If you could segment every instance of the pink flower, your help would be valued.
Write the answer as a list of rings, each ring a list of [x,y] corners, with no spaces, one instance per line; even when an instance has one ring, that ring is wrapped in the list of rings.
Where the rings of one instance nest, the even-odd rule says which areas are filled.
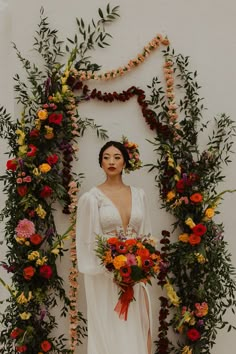
[[[19,222],[15,230],[17,234],[18,237],[30,238],[31,235],[35,233],[35,227],[34,223],[29,220],[25,218],[25,219],[19,221]]]
[[[128,266],[135,265],[137,264],[135,255],[133,254],[128,253],[127,257],[126,255],[127,259],[127,262],[126,262]]]

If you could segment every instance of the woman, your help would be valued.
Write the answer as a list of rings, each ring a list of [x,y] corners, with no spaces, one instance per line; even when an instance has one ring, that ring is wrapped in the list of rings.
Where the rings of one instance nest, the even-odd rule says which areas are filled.
[[[79,271],[84,273],[84,277],[87,305],[88,333],[88,354],[151,354],[151,312],[149,296],[146,285],[139,283],[134,286],[134,293],[135,301],[130,302],[127,321],[122,320],[114,310],[118,300],[119,287],[112,279],[112,274],[107,271],[100,265],[100,261],[95,253],[96,241],[96,235],[114,236],[122,231],[126,236],[133,235],[147,234],[151,233],[149,217],[147,210],[146,198],[143,190],[131,186],[125,185],[122,179],[122,169],[134,169],[130,164],[130,158],[127,150],[122,143],[111,141],[102,146],[99,156],[99,163],[106,175],[105,182],[93,188],[79,199],[77,223],[77,247]]]

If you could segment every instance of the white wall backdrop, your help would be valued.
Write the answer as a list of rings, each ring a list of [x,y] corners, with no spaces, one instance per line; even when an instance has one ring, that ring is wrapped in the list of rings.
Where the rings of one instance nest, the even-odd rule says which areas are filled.
[[[190,56],[192,69],[197,70],[199,83],[202,87],[201,94],[207,107],[204,119],[212,121],[214,116],[223,112],[229,115],[235,120],[236,43],[235,39],[236,31],[235,25],[236,11],[236,4],[234,0],[177,0],[173,1],[161,0],[110,0],[110,6],[120,5],[120,18],[108,28],[112,35],[111,46],[105,49],[99,49],[92,53],[94,62],[103,65],[103,71],[119,67],[135,57],[150,40],[158,33],[167,34],[176,52]],[[4,105],[15,117],[21,111],[14,101],[13,82],[12,77],[15,73],[24,74],[11,45],[14,41],[23,55],[34,61],[38,61],[37,54],[32,51],[33,37],[39,21],[39,10],[43,5],[51,26],[59,30],[59,35],[63,40],[74,35],[76,31],[76,17],[81,17],[86,21],[96,19],[98,7],[104,8],[107,4],[107,0],[92,1],[84,0],[69,0],[65,1],[47,0],[34,1],[30,0],[0,1],[0,105]],[[92,118],[108,130],[110,138],[119,140],[123,134],[138,142],[144,163],[155,161],[155,155],[146,139],[152,139],[153,135],[145,123],[135,99],[125,103],[116,103],[108,104],[97,102],[83,103],[79,109],[81,116]],[[88,86],[100,88],[104,91],[122,90],[134,85],[146,90],[153,77],[161,74],[162,58],[158,49],[138,68],[122,78],[102,83],[90,82]],[[80,140],[79,162],[75,163],[75,171],[85,173],[86,178],[81,189],[82,193],[103,180],[103,175],[98,165],[98,153],[103,142],[97,139],[95,132],[90,131]],[[171,229],[172,218],[159,208],[158,190],[154,187],[154,175],[143,168],[140,172],[131,174],[125,178],[125,182],[144,188],[148,196],[154,234],[159,235],[162,229]],[[225,238],[229,244],[233,262],[236,267],[236,243],[234,231],[236,227],[235,214],[236,195],[226,195],[220,209],[221,213],[218,218],[225,224]],[[221,354],[233,346],[235,342],[235,333],[221,331],[217,338],[217,343],[211,354]],[[219,190],[235,188],[236,159],[233,155],[231,165],[225,168],[226,181],[219,186]],[[158,298],[160,290],[154,285],[151,290],[154,323],[153,330],[157,334]],[[4,174],[7,148],[5,141],[0,141],[1,154],[0,172]],[[57,212],[58,231],[65,230],[68,219]],[[81,278],[80,297],[81,310],[86,314],[86,309],[82,282]],[[66,281],[68,264],[67,256],[59,267]],[[58,332],[67,333],[68,323],[60,321]],[[6,249],[4,243],[0,249],[0,261],[4,260]],[[86,354],[86,342],[77,351],[81,354]],[[235,316],[228,314],[226,318],[236,324]],[[7,274],[0,268],[0,276],[7,280]],[[0,300],[7,296],[6,292],[0,289]],[[5,196],[1,192],[0,207],[3,207]],[[0,235],[0,241],[4,240],[3,230]],[[202,139],[201,144],[204,149],[205,138]]]

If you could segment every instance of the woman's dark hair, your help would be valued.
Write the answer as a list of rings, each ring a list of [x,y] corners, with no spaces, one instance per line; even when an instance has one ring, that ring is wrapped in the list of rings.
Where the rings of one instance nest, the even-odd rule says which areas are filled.
[[[115,141],[108,141],[101,149],[99,153],[99,162],[100,168],[102,165],[102,160],[104,151],[108,148],[112,146],[113,146],[118,149],[121,153],[124,159],[125,163],[125,168],[129,168],[130,167],[129,158],[130,160],[128,152],[124,145],[122,143]]]

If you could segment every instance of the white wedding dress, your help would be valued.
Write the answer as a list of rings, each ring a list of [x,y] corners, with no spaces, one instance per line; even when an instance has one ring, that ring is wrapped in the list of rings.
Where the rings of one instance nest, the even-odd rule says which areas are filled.
[[[97,234],[104,235],[110,237],[114,230],[118,230],[123,228],[120,214],[118,210],[111,200],[98,188],[94,187],[88,192],[84,193],[79,200],[77,220],[77,245],[78,267],[80,272],[84,273],[84,277],[87,305],[88,335],[88,354],[148,354],[147,346],[148,332],[152,328],[151,317],[151,309],[149,296],[147,288],[142,282],[134,286],[134,293],[135,301],[132,301],[129,306],[127,321],[120,319],[118,315],[114,310],[118,300],[118,293],[119,289],[112,279],[112,274],[107,271],[100,265],[100,261],[94,251],[96,244],[95,239]],[[126,232],[127,236],[134,233],[138,235],[151,233],[149,216],[147,212],[147,206],[146,197],[143,190],[131,186],[132,204],[131,214],[128,227]]]

